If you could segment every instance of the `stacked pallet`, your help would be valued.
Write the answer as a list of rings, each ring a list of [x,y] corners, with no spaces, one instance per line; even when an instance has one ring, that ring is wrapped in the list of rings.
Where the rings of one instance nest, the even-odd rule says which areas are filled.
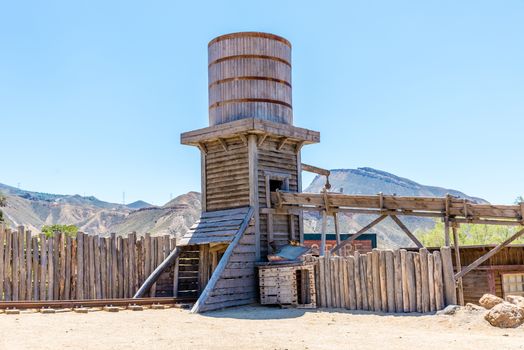
[[[316,298],[314,264],[296,264],[274,265],[265,265],[259,266],[259,277],[260,301],[262,305],[274,304],[316,308]]]

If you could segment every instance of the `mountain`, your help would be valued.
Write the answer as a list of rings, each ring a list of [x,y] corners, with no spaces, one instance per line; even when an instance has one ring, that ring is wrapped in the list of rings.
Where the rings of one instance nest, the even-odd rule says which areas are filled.
[[[60,224],[72,224],[78,226],[81,231],[88,233],[108,234],[112,232],[119,234],[124,234],[135,231],[139,234],[147,232],[154,234],[184,234],[198,217],[201,209],[200,204],[200,193],[192,192],[177,197],[162,207],[157,207],[140,200],[127,205],[105,202],[91,196],[87,197],[76,195],[62,195],[28,191],[5,185],[0,183],[0,191],[7,197],[7,207],[2,208],[7,223],[12,226],[23,225],[34,232],[39,232],[43,225]]]
[[[152,207],[154,206],[142,200],[137,200],[139,201],[136,201],[126,205],[127,208],[134,209],[140,209]]]
[[[9,224],[15,226],[22,224],[28,227],[34,232],[38,232],[42,226],[56,223],[77,225],[82,232],[106,234],[110,233],[125,234],[134,231],[141,235],[147,232],[154,234],[168,234],[183,235],[199,217],[201,208],[200,193],[190,192],[177,197],[162,206],[155,206],[140,200],[127,205],[105,202],[93,197],[85,197],[77,195],[60,195],[27,191],[0,184],[0,191],[7,196],[7,207],[2,209]],[[488,203],[482,199],[470,196],[458,191],[439,187],[422,185],[411,180],[382,171],[370,168],[359,168],[357,169],[336,169],[331,171],[330,181],[333,191],[351,194],[375,194],[380,193],[413,196],[443,196],[447,193],[481,203]],[[377,233],[380,247],[407,246],[412,243],[401,230],[388,218],[370,230]],[[373,216],[360,214],[346,214],[340,216],[340,225],[342,233],[355,232],[373,220]],[[412,217],[402,217],[403,222],[412,230],[432,228],[434,224],[433,219]],[[320,232],[320,219],[318,214],[304,213],[304,225],[306,232]],[[320,192],[326,180],[323,176],[317,176],[303,192]],[[334,223],[329,219],[328,231],[334,232]]]
[[[380,192],[384,194],[404,196],[435,196],[440,197],[450,194],[457,197],[465,198],[478,203],[488,203],[483,199],[469,196],[459,191],[440,187],[422,185],[414,181],[394,175],[384,171],[364,167],[355,169],[332,169],[329,178],[331,186],[331,191],[349,194],[361,194],[374,195]],[[409,246],[413,244],[405,234],[391,219],[387,218],[370,230],[378,235],[379,247]],[[360,214],[345,214],[339,216],[341,232],[348,233],[355,232],[372,221],[377,216]],[[431,229],[434,225],[434,219],[408,216],[400,218],[413,233],[418,229]],[[320,232],[320,214],[304,213],[304,225],[306,232]],[[325,176],[316,176],[310,185],[303,192],[319,193],[325,185]],[[333,220],[328,220],[328,231],[334,232]]]
[[[423,185],[408,179],[397,176],[387,172],[366,167],[354,169],[336,169],[332,170],[329,179],[332,186],[331,190],[335,192],[341,192],[347,194],[377,194],[381,192],[384,194],[395,194],[399,196],[430,196],[442,197],[448,194],[461,198],[465,198],[478,203],[487,203],[484,199],[469,196],[459,191],[440,187]],[[325,183],[325,176],[316,176],[310,185],[303,192],[317,193],[321,191]]]

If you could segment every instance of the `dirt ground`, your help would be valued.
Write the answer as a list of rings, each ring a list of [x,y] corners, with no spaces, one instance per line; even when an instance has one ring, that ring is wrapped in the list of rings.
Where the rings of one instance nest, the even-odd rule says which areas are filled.
[[[0,349],[330,349],[416,349],[524,349],[524,326],[514,329],[499,329],[491,327],[483,318],[481,313],[461,310],[454,316],[420,315],[383,315],[364,312],[355,312],[335,310],[314,310],[284,309],[254,306],[229,309],[200,315],[190,314],[188,310],[178,309],[108,312],[101,311],[84,314],[70,312],[55,314],[30,313],[17,315],[0,314]]]

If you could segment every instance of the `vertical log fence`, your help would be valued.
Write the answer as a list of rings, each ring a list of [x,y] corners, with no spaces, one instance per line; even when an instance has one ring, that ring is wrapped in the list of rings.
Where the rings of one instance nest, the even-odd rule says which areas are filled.
[[[442,309],[448,305],[457,303],[451,252],[450,247],[443,247],[438,251],[430,253],[423,247],[417,252],[402,250],[374,250],[365,254],[355,252],[351,255],[346,257],[327,255],[323,257],[316,258],[315,277],[317,296],[317,305],[323,307],[342,308],[392,313],[423,312],[430,312]]]
[[[0,223],[0,301],[35,300],[67,300],[125,298],[132,297],[142,283],[149,275],[167,256],[175,246],[175,239],[169,235],[152,237],[149,233],[142,237],[137,237],[136,233],[131,233],[126,237],[111,235],[107,237],[77,233],[76,237],[71,237],[61,233],[49,238],[42,234],[34,235],[22,226],[15,230],[10,230]],[[165,292],[165,287],[161,291],[154,285],[150,292],[151,297]]]

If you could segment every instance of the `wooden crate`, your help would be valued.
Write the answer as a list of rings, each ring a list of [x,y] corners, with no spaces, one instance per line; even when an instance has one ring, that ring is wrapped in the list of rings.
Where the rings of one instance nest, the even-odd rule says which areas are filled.
[[[300,263],[296,264],[280,264],[276,265],[266,264],[259,266],[260,303],[264,305],[271,305],[292,306],[306,308],[316,308],[316,293],[315,286],[314,265],[309,263]]]

